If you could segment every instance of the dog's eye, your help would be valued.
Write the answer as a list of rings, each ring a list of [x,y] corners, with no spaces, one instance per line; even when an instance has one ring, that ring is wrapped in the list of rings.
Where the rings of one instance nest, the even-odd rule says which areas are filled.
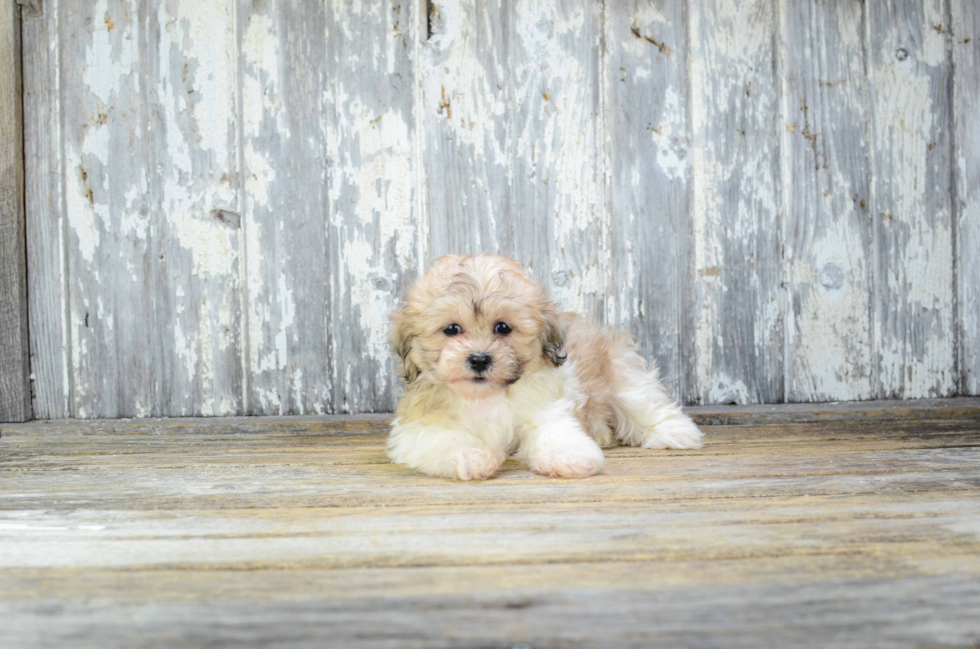
[[[506,323],[502,322],[497,322],[494,328],[494,332],[499,335],[505,335],[510,334],[512,330]]]
[[[443,331],[445,335],[450,337],[458,335],[462,333],[462,329],[459,325],[454,323],[446,327]]]

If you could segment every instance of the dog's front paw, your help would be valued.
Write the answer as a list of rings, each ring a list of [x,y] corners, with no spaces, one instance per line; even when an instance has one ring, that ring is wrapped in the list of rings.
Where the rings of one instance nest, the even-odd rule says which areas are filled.
[[[502,452],[487,448],[470,448],[457,453],[454,459],[454,475],[456,479],[465,481],[474,480],[484,480],[492,477],[496,474],[506,458]]]
[[[556,449],[540,452],[531,457],[529,463],[529,468],[536,473],[550,477],[583,478],[598,474],[602,470],[604,462],[604,456],[601,448],[593,442],[591,446],[583,445],[577,448]]]
[[[703,446],[703,434],[689,417],[683,416],[664,421],[657,425],[644,439],[641,446],[647,449],[697,449]]]

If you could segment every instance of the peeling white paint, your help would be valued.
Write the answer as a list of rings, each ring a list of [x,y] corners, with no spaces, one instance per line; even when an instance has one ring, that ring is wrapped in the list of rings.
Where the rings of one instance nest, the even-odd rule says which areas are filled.
[[[358,316],[361,330],[365,337],[367,356],[378,361],[386,360],[390,354],[387,341],[388,325],[387,317],[391,302],[389,291],[376,289],[372,280],[377,277],[377,270],[371,263],[372,253],[371,244],[360,240],[349,240],[344,243],[343,252],[349,279],[349,287],[352,307]]]
[[[871,320],[872,278],[870,167],[868,86],[865,77],[866,51],[863,4],[815,6],[808,15],[790,14],[784,17],[782,151],[785,222],[783,228],[786,256],[787,303],[786,314],[786,399],[792,401],[867,399],[876,396]]]
[[[271,317],[273,308],[281,315],[293,311],[280,302],[276,305],[269,304],[273,289],[266,285],[266,277],[276,277],[275,289],[283,284],[281,265],[275,267],[277,234],[260,216],[273,207],[270,196],[278,179],[273,160],[266,151],[260,150],[255,143],[265,132],[267,119],[274,119],[276,135],[288,138],[288,130],[281,116],[282,107],[279,95],[279,76],[280,54],[276,28],[270,16],[275,14],[277,3],[266,6],[268,13],[252,13],[248,18],[246,30],[242,37],[242,126],[245,139],[240,144],[243,148],[245,202],[242,216],[247,273],[245,279],[245,305],[248,343],[246,372],[251,392],[257,402],[251,406],[253,412],[281,414],[282,400],[275,381],[261,380],[262,375],[275,376],[282,366],[280,355],[287,356],[288,342],[285,329]],[[273,337],[267,340],[267,332]]]
[[[949,178],[946,116],[948,65],[946,61],[942,3],[930,0],[924,4],[925,13],[919,23],[914,16],[882,7],[877,17],[880,31],[872,35],[876,46],[872,82],[873,130],[875,158],[875,205],[878,222],[879,253],[888,271],[875,277],[880,294],[875,321],[876,353],[880,362],[879,382],[885,394],[908,398],[949,396],[955,388],[956,381],[951,317],[954,311],[951,207],[946,192],[937,188]]]
[[[139,60],[139,40],[133,32],[131,23],[123,20],[118,29],[114,34],[104,20],[92,20],[91,25],[91,42],[85,53],[86,63],[83,84],[105,104],[111,103],[113,95],[118,93],[120,80],[130,74],[134,62]],[[108,15],[108,0],[98,0],[90,15],[101,17]],[[138,83],[138,75],[133,78]]]
[[[746,384],[741,379],[733,379],[720,372],[716,372],[711,375],[707,387],[706,402],[714,404],[736,404],[741,405],[754,403],[756,400]]]
[[[952,328],[967,342],[977,328],[966,250],[952,251],[953,227],[963,248],[980,220],[968,119],[973,95],[959,99],[956,169],[962,208],[936,203],[925,182],[942,175],[933,148],[944,123],[949,30],[943,1],[927,0],[901,24],[872,33],[873,94],[857,83],[866,61],[855,56],[823,99],[861,104],[841,119],[873,122],[871,136],[879,201],[868,208],[882,223],[887,269],[872,279],[903,313],[879,303],[876,325],[868,324],[870,266],[859,235],[863,212],[846,200],[857,190],[847,169],[830,161],[809,178],[830,188],[819,227],[804,224],[781,272],[776,233],[792,204],[781,192],[799,179],[780,178],[774,161],[786,146],[812,146],[803,137],[835,125],[825,112],[782,124],[796,110],[796,89],[783,61],[773,59],[773,46],[798,47],[817,70],[830,55],[818,42],[780,41],[775,0],[714,0],[690,5],[689,39],[671,37],[670,54],[631,30],[657,41],[677,31],[672,3],[646,3],[614,32],[606,23],[617,7],[563,6],[538,0],[520,0],[510,8],[515,19],[502,34],[497,7],[461,0],[435,4],[432,39],[422,37],[427,18],[412,7],[362,1],[320,7],[329,59],[307,70],[290,61],[289,12],[275,0],[252,7],[186,0],[156,5],[148,17],[94,0],[85,7],[85,30],[62,24],[55,52],[85,60],[84,73],[67,80],[63,169],[67,255],[51,266],[72,282],[62,307],[65,395],[80,418],[123,410],[143,417],[159,413],[161,392],[174,401],[178,414],[231,414],[243,407],[266,412],[319,412],[367,408],[395,389],[386,337],[388,316],[406,275],[420,270],[452,240],[467,248],[520,254],[566,307],[648,327],[663,339],[695,338],[696,357],[676,364],[694,363],[702,401],[747,403],[762,397],[783,350],[792,398],[875,396],[868,368],[880,363],[882,387],[901,386],[905,396],[939,396],[955,389]],[[665,264],[616,241],[613,223],[635,228],[639,220],[664,224],[647,230],[693,250],[695,285],[683,288],[696,305],[695,331],[679,320],[687,307],[646,300]],[[113,378],[98,382],[121,334],[138,330],[143,318],[149,335],[163,335],[175,385],[162,386],[153,366],[125,403],[115,403]],[[323,295],[300,290],[295,266],[307,253],[291,247],[283,191],[308,178],[323,202],[315,254]],[[690,177],[693,236],[672,229],[668,215],[635,205],[610,215],[608,191],[642,193],[651,173],[684,189]],[[656,110],[613,113],[608,87],[623,83],[609,59],[614,37],[638,91],[657,83]],[[628,118],[644,124],[627,143],[652,160],[626,168],[613,181],[605,150],[611,132]],[[862,50],[866,20],[837,20],[838,38]],[[298,102],[310,105],[311,127],[292,140]],[[306,354],[296,343],[318,334],[334,353]],[[954,321],[951,268],[960,263],[960,323]],[[294,75],[303,75],[320,98],[286,95],[304,91]],[[829,134],[816,134],[815,152],[830,156]],[[299,165],[283,153],[286,144],[310,154]],[[249,386],[229,394],[226,383],[240,372]],[[311,320],[316,300],[329,302],[331,312]],[[159,291],[136,308],[125,309],[144,290]],[[148,277],[163,278],[163,288],[143,287]],[[446,232],[446,223],[460,223],[466,231]],[[784,160],[783,176],[799,173]],[[784,308],[784,294],[800,308]],[[133,165],[119,162],[131,149]]]
[[[275,339],[276,361],[276,369],[284,369],[289,365],[287,333],[294,323],[295,307],[292,288],[287,283],[284,269],[279,275],[278,293],[280,300],[280,315]]]
[[[668,88],[664,96],[663,118],[657,131],[651,130],[652,139],[656,150],[657,162],[667,178],[678,180],[686,177],[691,163],[691,157],[689,153],[689,147],[686,115],[682,109],[680,97],[674,88]]]
[[[748,374],[740,380],[747,386],[752,382],[751,399],[781,399],[782,392],[773,387],[772,374],[782,372],[784,346],[780,280],[775,271],[781,267],[780,259],[771,256],[778,248],[780,206],[778,181],[777,82],[774,67],[775,6],[772,0],[737,3],[723,0],[691,8],[690,18],[692,127],[693,131],[693,214],[699,309],[696,338],[697,374],[702,398],[712,402],[715,377],[738,370]],[[730,289],[739,286],[738,296]]]
[[[980,23],[980,5],[972,0],[951,0],[951,9],[953,42],[954,98],[953,113],[956,118],[954,126],[955,158],[957,163],[955,205],[957,248],[954,252],[957,265],[959,332],[960,337],[959,362],[962,393],[972,395],[980,395],[980,256],[977,252],[980,248],[980,121],[975,118],[976,106],[980,105],[980,35],[976,34],[969,43],[964,35]]]
[[[405,117],[393,109],[380,112],[365,105],[359,97],[345,99],[349,110],[339,111],[328,133],[328,141],[333,143],[331,157],[337,162],[337,170],[331,175],[330,194],[334,206],[332,235],[342,242],[343,271],[333,279],[335,295],[350,303],[350,314],[341,321],[353,331],[335,330],[333,345],[336,358],[341,358],[350,344],[348,336],[362,337],[360,366],[368,372],[366,362],[373,362],[379,368],[387,368],[390,353],[387,342],[388,316],[394,305],[392,290],[397,281],[397,274],[387,271],[388,267],[409,268],[415,266],[415,226],[412,139]],[[381,389],[388,389],[392,382],[390,372],[383,370],[376,376]],[[387,259],[386,250],[393,244],[395,259]],[[335,380],[340,380],[339,369],[351,370],[338,364],[335,368]],[[351,376],[343,376],[343,385],[350,385]],[[373,232],[374,243],[363,240]]]

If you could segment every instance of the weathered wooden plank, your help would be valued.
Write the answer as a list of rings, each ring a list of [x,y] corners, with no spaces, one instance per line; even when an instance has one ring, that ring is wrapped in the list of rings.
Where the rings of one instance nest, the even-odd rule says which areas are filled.
[[[244,118],[248,312],[248,412],[260,414],[385,411],[393,409],[397,383],[387,344],[387,317],[420,264],[424,226],[416,213],[415,104],[414,59],[419,19],[411,5],[395,1],[383,4],[329,3],[314,9],[288,1],[242,5]],[[363,38],[370,29],[375,37]]]
[[[25,120],[24,125],[25,154],[29,316],[34,416],[41,419],[64,418],[71,415],[70,339],[66,319],[67,311],[67,221],[64,209],[61,72],[60,67],[61,49],[58,0],[49,0],[44,3],[44,12],[38,12],[24,6],[23,55]]]
[[[783,0],[781,50],[785,131],[782,138],[784,160],[785,248],[789,301],[786,317],[786,399],[790,401],[823,401],[872,398],[875,394],[871,304],[872,297],[870,203],[870,151],[866,127],[868,116],[865,47],[865,4],[856,2],[813,3],[802,0]]]
[[[31,417],[30,362],[28,331],[27,266],[24,180],[23,115],[23,96],[21,54],[21,9],[16,2],[7,2],[0,9],[0,60],[5,61],[0,68],[0,421],[23,421]]]
[[[377,421],[239,421],[76,422],[5,425],[0,476],[7,497],[0,504],[0,610],[5,615],[5,639],[19,646],[65,644],[127,647],[136,633],[144,642],[175,647],[236,639],[239,643],[462,646],[512,643],[645,646],[867,645],[966,645],[973,641],[980,602],[980,548],[977,428],[980,420],[709,427],[705,450],[654,454],[625,447],[611,451],[605,474],[582,481],[550,480],[512,469],[488,483],[465,484],[417,475],[385,461]]]
[[[951,70],[945,34],[949,27],[945,0],[885,0],[868,4],[870,80],[874,181],[872,196],[875,250],[875,354],[878,360],[878,391],[881,398],[939,397],[954,393],[957,383],[954,355],[953,228],[951,211],[950,86]]]
[[[155,270],[160,261],[151,258],[150,227],[153,218],[149,182],[152,150],[147,127],[149,119],[146,95],[146,17],[135,0],[108,3],[67,3],[59,6],[59,51],[61,71],[64,203],[62,207],[68,227],[66,239],[67,325],[69,336],[72,416],[84,418],[164,413],[161,386],[154,379],[163,359],[161,323],[155,317],[156,292]]]
[[[146,134],[151,160],[148,211],[138,228],[149,228],[145,265],[150,268],[148,291],[153,292],[153,316],[160,328],[159,350],[150,380],[157,384],[155,399],[161,400],[140,414],[162,413],[169,416],[242,414],[239,251],[241,241],[238,187],[238,110],[236,18],[233,4],[217,0],[170,0],[140,7],[146,26],[146,59],[138,74],[146,86],[147,115]]]
[[[428,258],[447,252],[499,251],[525,260],[565,306],[629,326],[684,400],[712,403],[928,396],[977,391],[977,286],[974,141],[978,18],[971,2],[938,0],[821,4],[766,0],[741,3],[615,0],[578,6],[523,0],[434,2],[428,17],[416,5],[333,3],[309,7],[285,0],[239,5],[171,0],[158,6],[114,0],[60,6],[54,1],[26,9],[24,53],[29,301],[36,412],[41,417],[371,411],[391,409],[397,388],[384,341],[384,316]]]
[[[335,358],[330,326],[333,298],[330,281],[332,263],[328,237],[330,202],[328,190],[331,170],[326,112],[334,109],[324,99],[332,80],[327,54],[326,4],[308,4],[277,0],[272,2],[242,2],[239,6],[242,41],[242,105],[244,161],[247,315],[248,347],[244,362],[247,379],[246,409],[249,414],[277,414],[334,411],[333,367],[342,360]]]
[[[427,260],[426,224],[419,210],[416,93],[415,59],[419,46],[422,4],[398,0],[367,3],[327,3],[325,75],[329,82],[323,106],[329,162],[328,185],[330,212],[329,236],[330,318],[332,370],[330,412],[388,412],[394,410],[400,385],[388,345],[388,317]],[[311,301],[319,294],[300,284],[294,290],[298,300]],[[322,360],[297,349],[303,365],[322,364]],[[311,412],[300,403],[297,412]]]
[[[686,410],[698,424],[713,425],[796,423],[823,421],[889,421],[896,420],[961,419],[980,420],[980,400],[965,398],[952,399],[924,399],[904,401],[883,401],[839,402],[815,404],[807,403],[793,404],[755,405],[743,407],[707,406],[690,408]]]
[[[973,475],[979,449],[976,445],[977,422],[875,422],[711,428],[710,445],[698,453],[653,453],[624,448],[609,450],[608,471],[592,480],[566,482],[545,479],[512,468],[493,481],[476,486],[421,476],[385,460],[382,434],[350,433],[343,423],[331,427],[273,424],[233,426],[207,423],[153,430],[151,426],[107,425],[118,434],[97,434],[95,424],[46,425],[44,435],[25,433],[37,426],[7,428],[3,440],[7,458],[2,468],[5,491],[4,511],[16,516],[70,516],[79,525],[110,512],[121,535],[125,511],[159,511],[165,522],[177,514],[193,516],[185,524],[195,525],[194,511],[213,511],[209,516],[256,521],[262,516],[315,523],[323,518],[311,508],[327,508],[341,517],[327,516],[335,527],[350,518],[400,521],[449,509],[458,514],[513,515],[525,509],[566,508],[572,517],[577,507],[606,504],[597,517],[647,508],[665,514],[718,512],[734,508],[767,521],[775,510],[791,511],[806,501],[816,510],[846,495],[861,511],[946,497],[969,500],[977,488]],[[758,500],[760,487],[770,497]]]
[[[957,242],[955,259],[958,294],[960,391],[964,394],[980,395],[980,120],[976,119],[977,108],[980,104],[980,6],[972,0],[950,0],[952,23],[949,37],[952,41],[953,71],[953,114],[955,119],[952,137],[954,143],[953,164],[956,181],[953,211],[954,229]]]
[[[432,257],[450,253],[497,252],[522,260],[565,307],[599,318],[605,316],[604,297],[608,289],[608,217],[597,168],[598,142],[604,141],[600,111],[599,57],[600,5],[596,3],[555,3],[536,0],[453,1],[432,3],[429,17],[431,34],[424,51],[421,74],[425,130],[426,190]]]
[[[15,598],[48,601],[60,597],[74,601],[117,601],[137,606],[175,601],[202,601],[202,587],[211,579],[221,579],[225,593],[232,597],[244,594],[260,595],[267,606],[308,598],[325,597],[324,606],[354,606],[357,599],[377,597],[380,591],[393,600],[409,600],[422,594],[434,598],[444,596],[492,610],[510,603],[508,608],[519,609],[580,588],[594,588],[601,597],[624,592],[639,595],[659,586],[671,590],[681,587],[702,586],[722,588],[733,583],[744,589],[750,583],[763,583],[778,575],[796,588],[818,589],[830,579],[862,571],[867,577],[915,579],[909,572],[919,566],[883,556],[879,562],[864,554],[842,552],[828,555],[770,556],[761,561],[654,561],[477,566],[438,566],[372,569],[268,569],[204,571],[194,574],[186,570],[162,568],[29,568],[4,570],[5,581],[0,586],[0,600],[6,604]],[[975,561],[957,551],[946,558],[930,557],[921,563],[930,572],[961,569],[969,579],[979,569]],[[612,608],[603,602],[603,615],[612,615]],[[823,572],[829,579],[813,580],[811,576]],[[215,593],[211,601],[224,599]]]
[[[694,346],[695,318],[693,227],[691,216],[691,138],[689,123],[687,3],[682,0],[614,0],[605,4],[604,37],[608,54],[604,58],[605,110],[609,142],[610,210],[612,240],[610,276],[613,288],[607,309],[613,322],[629,329],[648,356],[657,361],[664,381],[682,402],[697,401]]]
[[[757,404],[742,406],[690,406],[685,410],[697,424],[710,426],[796,424],[823,422],[919,421],[980,421],[980,397],[961,397],[949,399],[882,400],[821,403]],[[355,434],[366,433],[387,434],[391,413],[354,415],[332,415],[221,417],[166,419],[145,419],[137,421],[93,420],[76,420],[71,422],[70,430],[79,435],[158,434],[177,428],[194,428],[205,424],[223,424],[241,432],[258,430],[271,423],[286,428],[301,426],[332,433],[345,429]],[[1,430],[19,430],[28,435],[42,435],[52,422],[38,421],[18,426],[4,426]],[[68,421],[59,421],[56,425],[67,426]]]
[[[899,501],[940,492],[966,498],[978,487],[973,479],[958,474],[973,475],[980,451],[977,439],[979,420],[927,421],[884,420],[753,426],[712,427],[710,444],[703,451],[656,453],[627,448],[609,449],[605,474],[589,480],[569,482],[542,479],[512,464],[484,488],[423,476],[389,462],[384,453],[385,423],[368,421],[352,427],[341,422],[237,424],[68,424],[4,427],[5,461],[1,469],[9,511],[47,510],[77,513],[80,508],[101,511],[145,510],[162,511],[340,508],[385,508],[453,507],[455,512],[490,507],[518,509],[559,501],[580,506],[676,508],[685,512],[695,500],[702,511],[752,507],[762,483],[769,499],[758,505],[792,505],[802,499],[890,495]]]
[[[588,506],[568,507],[545,503],[517,508],[495,506],[395,510],[381,514],[374,508],[332,510],[316,508],[202,511],[128,511],[105,513],[89,510],[72,515],[40,513],[0,518],[5,553],[0,558],[0,570],[31,568],[206,569],[330,569],[500,565],[556,563],[698,562],[828,555],[845,545],[853,553],[898,562],[903,556],[955,554],[965,558],[980,548],[976,538],[962,537],[949,530],[980,513],[980,506],[968,499],[974,492],[931,502],[923,499],[905,503],[818,499],[800,517],[798,501],[755,511],[736,506],[727,511],[690,507],[686,510],[662,511],[658,505],[617,503],[616,514],[598,511]],[[558,529],[562,530],[563,543],[556,543]],[[811,540],[819,537],[823,543],[815,548]],[[973,559],[980,574],[980,558]],[[220,543],[220,555],[212,549]]]
[[[778,13],[775,0],[754,0],[737,4],[713,0],[693,0],[689,5],[691,57],[690,73],[693,144],[693,206],[697,307],[696,353],[699,400],[704,403],[778,402],[784,400],[784,323],[782,286],[780,163],[779,140],[782,129],[777,69]]]
[[[240,381],[238,336],[237,229],[235,222],[235,114],[234,22],[222,3],[164,3],[150,7],[133,2],[75,4],[63,10],[61,29],[65,132],[66,215],[72,232],[68,240],[69,311],[72,360],[73,415],[80,417],[239,413]]]
[[[238,5],[241,48],[243,175],[243,219],[247,349],[243,361],[246,378],[246,411],[250,414],[283,414],[298,411],[299,403],[314,412],[329,411],[331,403],[331,358],[328,326],[330,307],[326,227],[327,158],[321,98],[327,82],[324,77],[325,39],[323,5],[314,5],[300,12],[292,2],[243,2]],[[297,299],[296,290],[303,292],[303,299]]]
[[[728,583],[690,586],[667,583],[660,567],[633,571],[647,583],[634,589],[597,587],[585,582],[580,588],[557,589],[546,586],[562,571],[576,571],[583,583],[592,575],[595,583],[609,583],[607,565],[534,570],[508,581],[517,570],[501,575],[502,587],[477,593],[343,598],[326,588],[306,596],[295,595],[327,580],[301,580],[289,572],[293,584],[281,586],[275,602],[262,597],[274,587],[250,574],[221,574],[221,579],[242,587],[223,588],[219,596],[206,599],[194,597],[136,604],[114,594],[104,599],[84,597],[69,601],[33,600],[25,604],[3,602],[1,610],[10,621],[6,637],[17,646],[66,646],[131,647],[135,641],[165,647],[228,643],[267,646],[420,647],[646,647],[873,646],[877,647],[970,646],[975,638],[976,607],[980,594],[975,575],[928,574],[901,580],[869,577],[843,571],[817,582]],[[416,569],[398,576],[404,581],[424,579],[426,586],[439,589],[461,578],[469,582],[469,573],[422,574]],[[345,574],[352,584],[366,578],[363,570]],[[372,578],[389,584],[393,579],[387,572]]]

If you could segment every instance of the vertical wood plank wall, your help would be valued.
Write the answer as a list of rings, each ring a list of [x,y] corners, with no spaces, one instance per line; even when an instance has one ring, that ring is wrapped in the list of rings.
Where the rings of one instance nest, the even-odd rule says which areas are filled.
[[[737,4],[726,0],[690,0],[691,114],[693,133],[693,207],[695,264],[698,305],[695,358],[700,400],[707,403],[783,402],[785,367],[784,346],[785,324],[780,223],[782,183],[793,181],[780,175],[779,13],[777,0],[751,0]]]
[[[22,421],[31,418],[31,411],[27,301],[27,258],[26,253],[24,177],[21,42],[21,11],[15,3],[5,3],[0,8],[0,58],[3,62],[0,72],[0,421]]]
[[[782,90],[784,123],[777,126],[781,133],[784,177],[794,180],[785,184],[784,203],[786,216],[782,231],[787,288],[786,399],[791,401],[810,400],[821,401],[865,399],[876,397],[873,325],[872,221],[871,192],[872,178],[865,37],[868,24],[865,3],[792,0],[784,4],[781,48],[783,53]]]
[[[522,259],[564,306],[631,331],[684,403],[735,403],[935,397],[980,393],[980,14],[973,0],[603,0],[379,0],[375,1],[219,0],[50,0],[23,13],[24,119],[31,363],[34,414],[41,418],[315,413],[391,411],[399,390],[387,348],[387,314],[431,259],[450,252],[498,252]]]
[[[956,181],[952,213],[956,240],[954,252],[954,281],[957,287],[957,313],[959,341],[957,352],[962,384],[960,389],[967,394],[980,394],[980,148],[980,36],[980,3],[968,0],[954,0],[951,4],[952,23],[950,33],[954,82],[952,110],[954,119],[952,138],[955,146],[952,154],[953,172]]]
[[[876,257],[874,266],[875,354],[878,359],[877,385],[880,395],[889,398],[952,392],[959,378],[950,370],[954,365],[954,340],[955,324],[953,263],[951,129],[949,35],[947,0],[925,0],[913,3],[902,0],[883,0],[868,4],[871,141],[874,176],[871,204]]]

